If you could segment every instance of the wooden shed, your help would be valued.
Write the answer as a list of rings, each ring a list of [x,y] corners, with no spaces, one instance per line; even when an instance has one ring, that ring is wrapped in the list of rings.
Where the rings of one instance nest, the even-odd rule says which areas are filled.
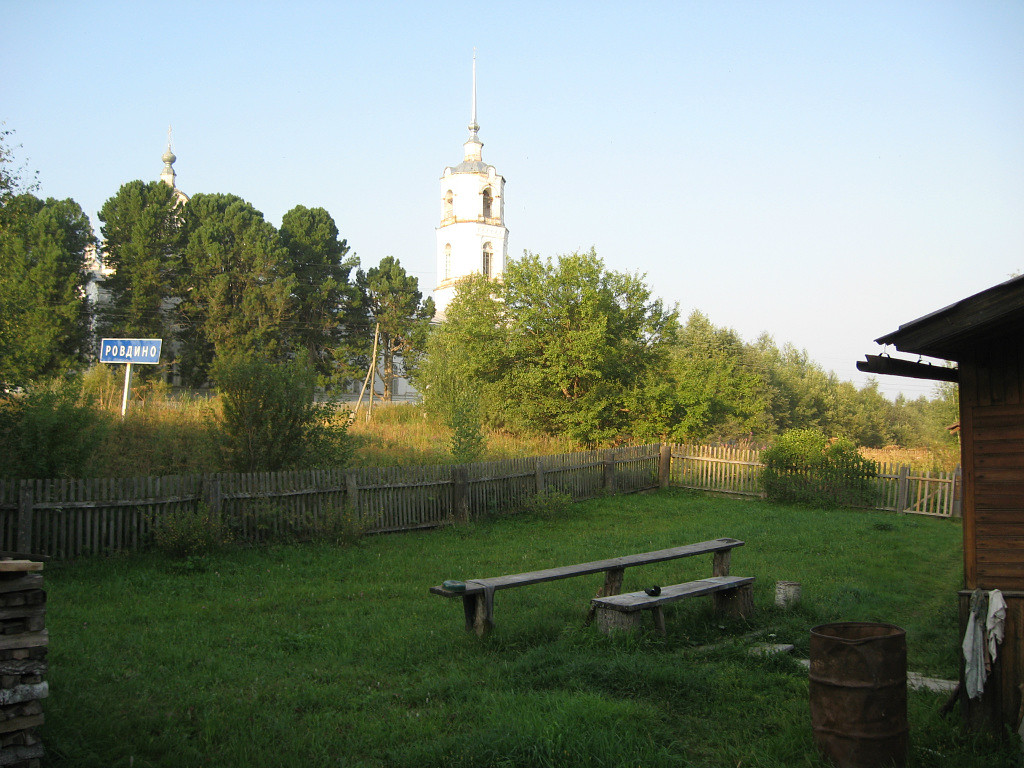
[[[857,366],[860,370],[959,382],[961,439],[964,581],[960,594],[961,638],[966,628],[970,593],[977,588],[1001,591],[1007,604],[1006,635],[981,698],[969,701],[964,694],[961,699],[969,721],[978,728],[1004,724],[1017,731],[1021,722],[1024,679],[1024,277],[1017,277],[911,322],[876,340],[880,344],[893,346],[899,351],[957,362],[956,370],[883,356],[871,356]]]

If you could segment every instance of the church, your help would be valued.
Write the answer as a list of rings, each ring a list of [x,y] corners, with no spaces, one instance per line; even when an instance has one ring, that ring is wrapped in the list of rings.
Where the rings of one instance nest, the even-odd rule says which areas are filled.
[[[481,274],[490,279],[499,279],[505,269],[508,244],[508,232],[504,216],[504,179],[494,168],[483,161],[477,114],[477,92],[476,61],[474,55],[472,85],[472,108],[468,140],[463,144],[464,154],[462,162],[445,168],[440,178],[440,223],[436,230],[436,256],[437,284],[433,291],[436,310],[434,322],[444,322],[446,308],[455,297],[460,280],[473,274]],[[101,281],[112,272],[103,264],[101,252],[93,248],[90,254],[89,298],[95,304],[102,304],[107,299]],[[173,165],[177,158],[171,150],[170,129],[168,129],[168,145],[161,158],[164,164],[159,179],[172,189],[180,203],[188,202],[189,197],[176,186],[176,174]],[[419,394],[404,377],[399,377],[392,388],[396,400],[418,400]],[[351,384],[352,392],[357,392],[360,384],[357,380]]]
[[[436,309],[435,321],[444,321],[446,308],[455,296],[459,280],[476,272],[494,280],[505,270],[508,241],[508,231],[504,219],[504,178],[482,159],[483,143],[478,136],[477,109],[476,64],[474,55],[473,72],[472,116],[469,126],[469,138],[464,144],[464,159],[458,165],[445,168],[440,180],[441,200],[441,220],[436,232],[437,285],[433,292]]]

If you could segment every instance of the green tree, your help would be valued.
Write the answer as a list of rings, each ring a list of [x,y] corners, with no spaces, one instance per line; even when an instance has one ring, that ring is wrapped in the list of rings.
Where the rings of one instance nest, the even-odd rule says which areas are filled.
[[[829,423],[829,414],[835,411],[835,391],[838,381],[834,374],[827,373],[816,363],[810,359],[806,350],[801,350],[788,343],[779,349],[769,335],[763,334],[752,347],[753,356],[765,376],[769,389],[771,418],[779,431],[806,428],[825,428]]]
[[[418,288],[418,279],[408,274],[397,259],[387,255],[376,268],[357,272],[357,284],[364,297],[371,334],[374,325],[379,324],[379,336],[378,349],[379,373],[384,385],[383,397],[386,402],[392,399],[395,378],[402,375],[414,376],[419,359],[426,345],[428,326],[434,315],[434,303],[431,297],[424,299]]]
[[[958,433],[954,427],[960,422],[958,384],[947,382],[938,382],[931,397],[921,396],[912,401],[900,395],[893,404],[891,424],[894,435],[894,442],[902,446],[927,448],[936,460],[937,469],[948,469],[960,462],[960,449]]]
[[[42,479],[85,476],[90,469],[89,461],[111,426],[103,411],[81,396],[81,381],[77,378],[58,379],[29,385],[23,395],[0,394],[0,477]]]
[[[148,183],[136,180],[122,185],[118,193],[106,201],[99,212],[105,265],[115,271],[101,282],[108,294],[100,311],[100,329],[107,336],[165,339],[164,350],[173,351],[175,318],[173,308],[180,289],[181,254],[187,233],[182,216],[182,206],[175,191],[165,183],[158,181]]]
[[[464,280],[446,313],[447,320],[432,334],[422,378],[428,401],[453,386],[471,385],[481,393],[481,407],[492,424],[567,436],[583,442],[604,441],[629,431],[635,413],[630,412],[631,392],[644,383],[650,370],[664,368],[668,345],[676,330],[676,313],[652,297],[641,276],[608,271],[594,251],[564,255],[555,261],[530,254],[508,264],[501,282],[489,282],[481,277]]]
[[[181,301],[178,317],[182,330],[184,345],[180,369],[187,382],[204,384],[214,356],[258,355],[271,360],[284,360],[287,354],[286,325],[292,318],[296,280],[290,269],[288,254],[276,229],[251,205],[237,196],[226,194],[196,194],[183,209],[189,235],[182,261]]]
[[[72,200],[39,199],[27,192],[7,198],[0,210],[0,308],[0,373],[5,382],[21,383],[68,370],[87,356],[89,344],[89,308],[84,291],[87,279],[85,264],[87,247],[94,242],[91,225],[79,205]]]
[[[652,372],[659,381],[653,381],[641,391],[636,407],[647,415],[638,421],[634,431],[637,437],[651,439],[706,440],[767,435],[771,428],[767,382],[759,368],[750,364],[750,352],[736,333],[730,329],[715,327],[705,315],[695,310],[679,332],[664,370]]]
[[[501,398],[500,383],[508,371],[509,361],[506,354],[503,308],[493,295],[496,284],[477,272],[460,281],[456,298],[447,306],[445,322],[432,327],[427,341],[426,352],[417,371],[414,382],[423,395],[425,406],[449,426],[459,418],[457,414],[465,392],[472,393],[477,414],[492,423]]]
[[[828,422],[831,432],[837,436],[847,438],[861,446],[876,448],[882,447],[893,442],[895,434],[893,427],[894,411],[895,406],[879,390],[877,381],[871,380],[859,390],[850,382],[839,382],[835,387],[835,395],[834,404],[828,415]]]
[[[346,240],[340,238],[336,224],[328,212],[322,208],[311,209],[298,205],[283,216],[280,232],[281,240],[288,253],[289,266],[296,279],[294,291],[295,308],[289,332],[292,348],[305,350],[324,384],[342,381],[352,377],[353,371],[349,363],[348,333],[359,321],[353,316],[363,309],[358,290],[350,280],[350,273],[358,264],[358,258],[348,256],[350,250]]]
[[[14,133],[11,129],[0,129],[0,208],[6,205],[11,198],[18,194],[36,191],[38,187],[37,174],[31,174],[34,179],[30,182],[26,182],[23,177],[29,173],[26,166],[15,167],[14,150],[10,144]],[[1,121],[0,126],[5,125]]]
[[[298,359],[285,363],[273,362],[259,356],[227,356],[218,356],[212,372],[221,397],[221,416],[222,446],[227,465],[239,471],[273,471],[320,466],[343,466],[348,457],[349,447],[345,427],[333,424],[328,409],[314,402],[316,373],[304,360]]]

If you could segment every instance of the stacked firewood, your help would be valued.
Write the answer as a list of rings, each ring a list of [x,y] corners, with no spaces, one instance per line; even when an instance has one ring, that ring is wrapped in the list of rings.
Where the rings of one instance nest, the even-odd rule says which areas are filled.
[[[48,638],[45,623],[46,594],[43,588],[42,563],[26,560],[0,559],[0,765],[16,768],[39,768],[44,749],[37,732],[44,719],[41,700],[48,695],[48,687],[44,679],[47,667],[46,659]]]

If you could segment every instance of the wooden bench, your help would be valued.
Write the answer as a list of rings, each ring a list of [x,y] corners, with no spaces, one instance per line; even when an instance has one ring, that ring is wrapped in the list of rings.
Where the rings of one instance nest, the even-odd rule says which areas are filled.
[[[713,554],[712,576],[729,576],[731,549],[744,545],[743,541],[731,538],[721,538],[713,540],[655,551],[574,565],[490,578],[466,580],[464,590],[450,589],[442,585],[431,587],[429,592],[448,598],[463,598],[466,631],[475,631],[481,637],[493,628],[493,595],[495,591],[596,573],[605,573],[604,584],[597,594],[597,598],[620,594],[625,568],[705,554]],[[595,616],[596,607],[592,606],[588,615],[588,622]]]
[[[641,625],[641,611],[648,610],[652,612],[656,629],[660,634],[665,635],[665,626],[662,605],[694,596],[712,594],[716,595],[716,609],[729,611],[745,617],[750,615],[752,608],[752,586],[755,577],[714,576],[710,578],[661,588],[660,594],[652,596],[643,591],[609,596],[597,597],[592,600],[592,606],[597,612],[598,625],[603,632],[608,633],[617,630],[632,631]]]

